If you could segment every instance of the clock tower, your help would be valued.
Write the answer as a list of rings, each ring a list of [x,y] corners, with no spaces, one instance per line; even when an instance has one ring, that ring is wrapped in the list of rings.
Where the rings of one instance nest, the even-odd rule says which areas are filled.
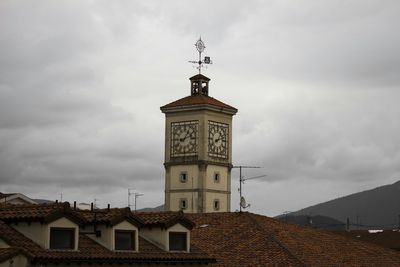
[[[209,79],[200,73],[190,78],[190,95],[163,106],[159,109],[166,115],[165,126],[165,210],[173,211],[182,210],[190,213],[213,212],[230,212],[232,155],[232,117],[237,113],[237,109],[209,96]]]

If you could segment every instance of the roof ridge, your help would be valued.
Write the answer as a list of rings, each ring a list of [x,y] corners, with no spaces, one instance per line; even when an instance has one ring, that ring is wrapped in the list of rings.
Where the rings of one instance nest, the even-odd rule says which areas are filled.
[[[265,236],[271,240],[276,243],[282,248],[293,258],[297,261],[303,266],[307,266],[307,264],[302,260],[284,244],[274,236],[272,232],[266,230],[253,216],[254,214],[252,213],[246,212],[244,213],[250,220],[258,229],[259,230],[265,234]]]

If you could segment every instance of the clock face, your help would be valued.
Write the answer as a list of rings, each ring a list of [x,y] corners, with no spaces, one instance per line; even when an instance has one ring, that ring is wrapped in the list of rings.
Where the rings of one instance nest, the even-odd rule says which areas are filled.
[[[221,123],[217,122],[209,121],[208,126],[209,126],[208,137],[208,152],[209,156],[223,158],[228,158],[228,144],[229,132],[229,128],[228,124]]]
[[[183,122],[177,122],[171,123],[171,156],[173,157],[188,156],[192,156],[197,155],[198,145],[198,121],[187,121]]]

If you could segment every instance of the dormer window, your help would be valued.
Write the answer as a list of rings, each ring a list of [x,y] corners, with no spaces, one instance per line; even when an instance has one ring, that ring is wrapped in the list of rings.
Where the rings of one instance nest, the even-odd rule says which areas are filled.
[[[50,249],[74,250],[75,238],[75,228],[65,228],[51,227],[50,230]]]
[[[135,234],[136,232],[132,230],[115,230],[115,250],[135,250]]]
[[[187,251],[187,233],[183,232],[169,232],[169,250],[172,251]]]

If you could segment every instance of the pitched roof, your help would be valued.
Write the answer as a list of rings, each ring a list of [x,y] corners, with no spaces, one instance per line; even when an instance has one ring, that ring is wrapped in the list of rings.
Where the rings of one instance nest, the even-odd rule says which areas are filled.
[[[28,257],[33,264],[48,263],[62,263],[68,261],[83,263],[105,263],[109,262],[116,263],[164,263],[197,263],[201,262],[206,263],[215,261],[197,247],[192,245],[190,253],[182,252],[171,252],[165,251],[150,243],[143,238],[139,238],[139,252],[117,252],[109,250],[90,238],[83,234],[79,234],[79,250],[69,251],[44,249],[24,235],[0,220],[0,238],[4,240],[12,248],[0,249],[0,255],[8,256],[9,253],[14,253],[18,250]]]
[[[151,227],[155,227],[155,226],[163,228],[168,228],[178,223],[180,223],[189,229],[192,229],[194,226],[193,222],[187,219],[182,211],[172,212],[174,211],[167,211],[163,212],[138,212],[132,213],[135,215],[140,218],[143,222],[145,226]]]
[[[328,232],[307,227],[289,224],[265,216],[248,213],[210,213],[206,214],[185,214],[189,219],[196,223],[196,227],[191,231],[192,243],[202,249],[218,260],[216,266],[267,266],[271,265],[288,266],[400,266],[400,253],[368,243],[357,241]]]
[[[0,263],[1,263],[21,253],[20,249],[19,248],[15,248],[12,247],[8,248],[0,248]]]
[[[165,105],[160,108],[163,112],[168,110],[169,109],[174,108],[178,108],[194,106],[202,105],[205,106],[215,107],[219,109],[223,109],[231,111],[232,113],[236,113],[237,109],[216,99],[206,95],[200,94],[195,94],[180,99]]]
[[[125,220],[126,220],[135,225],[139,227],[144,223],[140,218],[136,216],[131,212],[130,208],[115,208],[111,209],[96,209],[95,211],[87,210],[80,210],[74,211],[79,214],[85,218],[87,224],[90,224],[96,221],[96,223],[103,223],[109,225],[115,225]]]
[[[73,213],[70,207],[68,201],[64,203],[40,204],[14,205],[8,205],[0,207],[0,220],[7,222],[16,222],[21,221],[30,222],[34,221],[45,222],[47,223],[63,217],[67,218],[78,224],[83,223],[84,219],[83,217],[76,213]]]
[[[367,230],[353,230],[351,231],[332,231],[332,233],[337,234],[355,239],[372,243],[388,248],[400,251],[400,230],[384,230],[381,232],[371,233]]]

